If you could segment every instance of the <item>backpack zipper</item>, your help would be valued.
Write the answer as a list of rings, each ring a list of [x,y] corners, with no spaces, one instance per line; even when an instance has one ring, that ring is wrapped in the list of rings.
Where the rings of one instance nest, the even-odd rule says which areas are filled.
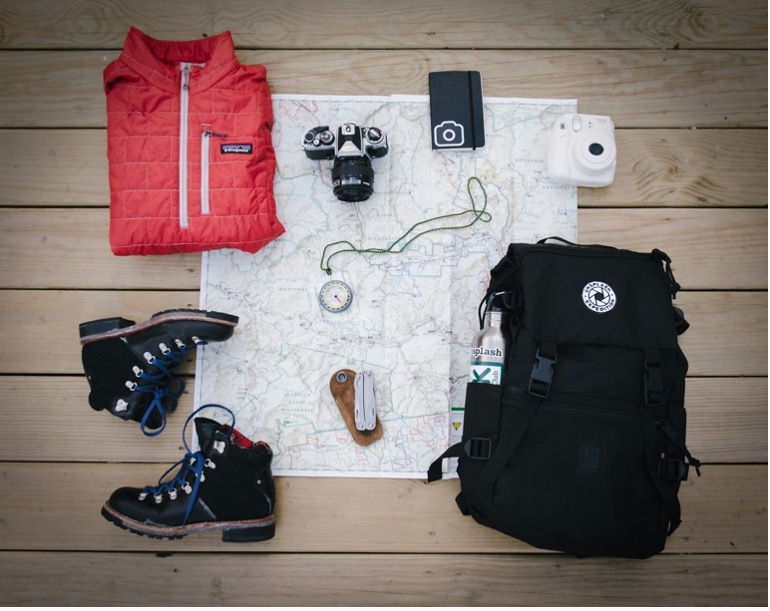
[[[640,415],[638,411],[622,409],[620,405],[631,405],[623,401],[613,401],[604,405],[591,404],[588,399],[579,400],[560,397],[545,401],[538,409],[540,414],[581,420],[586,419],[627,424],[639,423]],[[521,402],[521,391],[517,389],[506,389],[503,399],[503,403],[513,409],[519,409]]]
[[[621,424],[634,424],[640,422],[640,416],[639,412],[615,410],[593,406],[573,404],[546,404],[540,407],[541,413],[568,419],[587,420],[591,420],[605,422],[613,422]]]

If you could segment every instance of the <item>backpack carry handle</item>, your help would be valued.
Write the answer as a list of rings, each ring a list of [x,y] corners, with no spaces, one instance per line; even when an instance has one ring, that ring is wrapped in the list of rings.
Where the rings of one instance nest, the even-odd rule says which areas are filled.
[[[551,236],[549,237],[543,238],[536,243],[539,244],[545,244],[549,241],[552,240],[561,242],[566,245],[577,247],[586,248],[605,248],[611,250],[617,250],[617,248],[612,246],[605,245],[599,244],[579,244],[565,239],[559,236]]]

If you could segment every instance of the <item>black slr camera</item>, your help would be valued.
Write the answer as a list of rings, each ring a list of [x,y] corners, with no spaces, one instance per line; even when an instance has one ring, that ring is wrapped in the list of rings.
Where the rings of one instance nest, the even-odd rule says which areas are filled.
[[[374,176],[371,159],[385,156],[388,151],[387,138],[381,129],[374,127],[361,127],[347,122],[338,128],[336,138],[328,126],[319,126],[312,129],[304,135],[302,145],[307,156],[312,160],[329,159],[334,160],[331,172],[333,192],[338,199],[349,202],[363,201],[369,198],[373,192]]]

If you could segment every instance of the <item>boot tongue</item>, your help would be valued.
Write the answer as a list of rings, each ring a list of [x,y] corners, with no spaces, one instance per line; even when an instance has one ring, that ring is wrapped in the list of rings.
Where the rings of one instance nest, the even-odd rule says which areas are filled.
[[[211,452],[211,447],[216,436],[216,432],[222,428],[222,424],[207,418],[201,417],[194,420],[195,425],[200,447],[204,455],[209,455]]]

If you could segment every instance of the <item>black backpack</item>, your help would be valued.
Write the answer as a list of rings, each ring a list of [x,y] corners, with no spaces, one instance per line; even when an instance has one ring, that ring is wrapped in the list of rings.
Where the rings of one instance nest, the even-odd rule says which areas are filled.
[[[456,500],[462,512],[481,523],[536,546],[583,556],[596,555],[647,558],[663,550],[666,539],[680,524],[679,486],[687,477],[690,464],[699,471],[700,463],[686,450],[684,395],[687,361],[676,340],[689,327],[680,310],[671,303],[679,287],[672,274],[670,257],[658,250],[642,253],[599,246],[579,246],[557,238],[562,244],[549,243],[550,238],[534,244],[511,244],[506,255],[492,271],[489,289],[479,308],[480,313],[492,294],[511,291],[506,368],[502,385],[471,383],[467,385],[463,439],[432,463],[427,480],[441,479],[443,458],[457,457],[461,491]]]

